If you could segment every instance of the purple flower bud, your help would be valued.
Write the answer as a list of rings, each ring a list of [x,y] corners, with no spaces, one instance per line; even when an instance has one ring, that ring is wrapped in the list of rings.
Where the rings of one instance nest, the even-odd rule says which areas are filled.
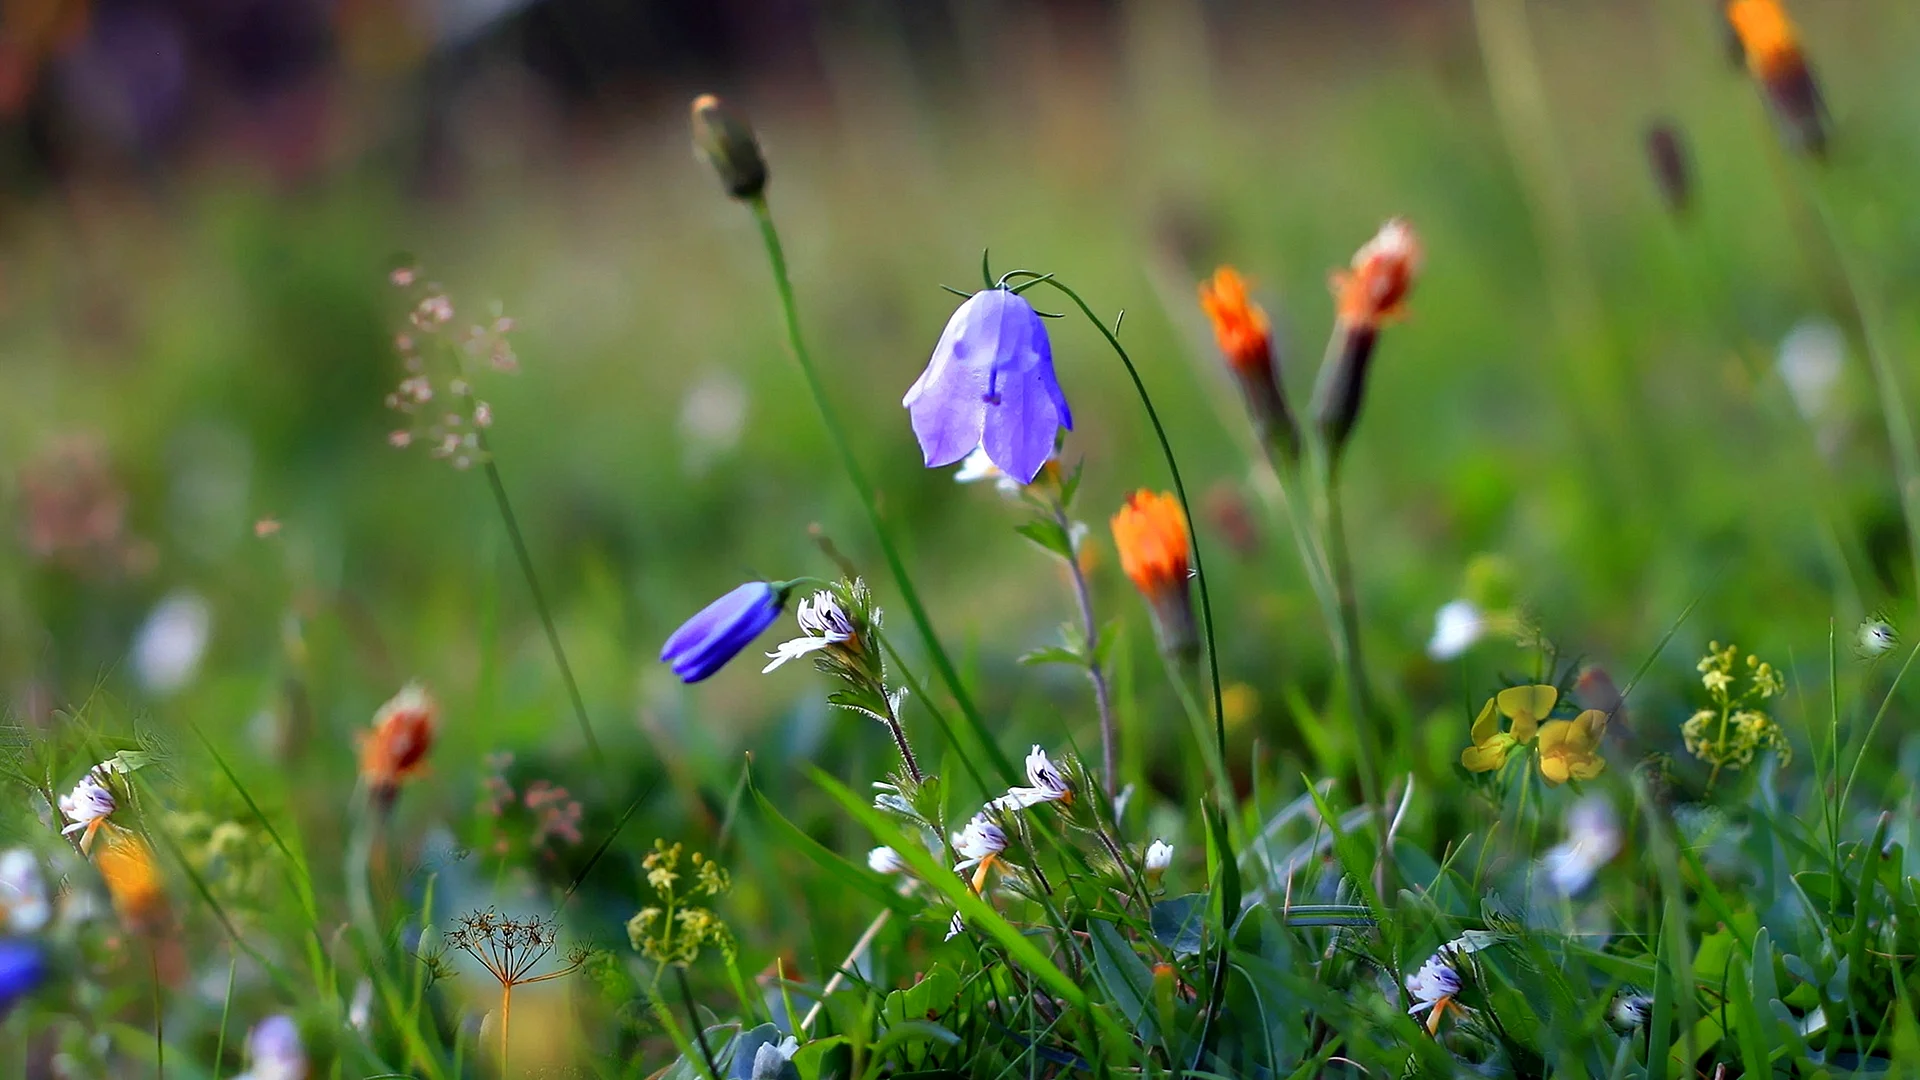
[[[1072,429],[1071,412],[1053,371],[1050,343],[1042,319],[1024,299],[1006,288],[992,288],[972,295],[951,317],[927,367],[903,399],[928,468],[957,463],[979,446],[999,469],[1022,484],[1031,482],[1051,455],[1059,428]]]
[[[38,987],[47,974],[46,960],[42,950],[30,941],[0,940],[0,1019],[4,1017],[16,1003]]]
[[[661,660],[671,666],[677,676],[687,683],[699,682],[710,676],[744,648],[777,618],[784,603],[785,591],[767,582],[751,582],[738,587],[711,604],[681,625],[662,647]]]

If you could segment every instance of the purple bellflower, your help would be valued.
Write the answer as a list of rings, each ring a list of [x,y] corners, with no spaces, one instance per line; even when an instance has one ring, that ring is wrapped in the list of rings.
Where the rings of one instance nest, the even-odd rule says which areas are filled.
[[[941,467],[964,459],[978,446],[1002,472],[1023,484],[1031,482],[1051,455],[1059,428],[1073,429],[1070,409],[1054,373],[1050,343],[1042,319],[1027,301],[1006,287],[995,287],[974,294],[952,314],[927,367],[903,398],[927,467]]]
[[[38,945],[25,941],[0,939],[0,1018],[4,1018],[13,1005],[37,988],[47,975],[47,966],[44,954]]]
[[[766,582],[751,582],[738,587],[712,603],[681,625],[663,645],[661,658],[683,682],[691,684],[706,679],[746,647],[779,616],[790,587]]]

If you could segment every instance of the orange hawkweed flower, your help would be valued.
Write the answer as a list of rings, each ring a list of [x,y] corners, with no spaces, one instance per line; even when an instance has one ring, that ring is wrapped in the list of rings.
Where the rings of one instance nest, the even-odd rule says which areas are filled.
[[[1825,133],[1819,92],[1802,51],[1799,34],[1779,0],[1727,0],[1725,14],[1739,42],[1749,71],[1760,83],[1779,122],[1800,146],[1817,154],[1824,147]]]
[[[1396,218],[1384,224],[1377,234],[1357,251],[1348,271],[1335,271],[1331,281],[1337,300],[1337,316],[1346,326],[1376,329],[1385,321],[1398,316],[1420,268],[1422,250],[1415,232],[1404,219]]]
[[[1270,323],[1264,311],[1249,299],[1246,280],[1231,266],[1222,266],[1216,270],[1211,280],[1202,282],[1199,287],[1200,303],[1213,328],[1219,346],[1229,362],[1238,371],[1270,371],[1272,366]]]
[[[390,807],[401,786],[423,770],[436,733],[439,705],[419,683],[410,683],[377,711],[371,731],[362,735],[359,741],[360,773],[376,803],[384,809]]]
[[[1170,493],[1157,494],[1143,489],[1133,493],[1111,520],[1111,530],[1123,571],[1151,606],[1162,649],[1173,655],[1191,656],[1197,647],[1187,582],[1190,571],[1191,550],[1186,517],[1178,500]]]
[[[1240,387],[1255,428],[1268,448],[1277,449],[1288,463],[1298,459],[1299,432],[1278,379],[1269,322],[1265,312],[1248,298],[1247,283],[1233,267],[1219,266],[1211,279],[1199,285],[1200,305],[1213,326],[1216,339]]]
[[[164,928],[169,910],[160,872],[151,847],[137,832],[108,824],[102,832],[104,841],[94,860],[107,889],[116,913],[127,928],[144,933],[154,933]]]

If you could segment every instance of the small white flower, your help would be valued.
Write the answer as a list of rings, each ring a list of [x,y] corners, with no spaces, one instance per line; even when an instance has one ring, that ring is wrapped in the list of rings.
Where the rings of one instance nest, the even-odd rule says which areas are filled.
[[[852,639],[857,631],[832,592],[823,590],[799,602],[796,612],[796,619],[802,631],[803,636],[779,644],[774,652],[766,654],[771,660],[762,673],[771,672],[789,661]]]
[[[287,1015],[276,1015],[263,1021],[252,1029],[247,1040],[248,1053],[252,1063],[252,1070],[235,1080],[305,1080],[308,1072],[308,1063],[296,1023]]]
[[[1869,619],[1860,626],[1858,633],[1858,645],[1861,653],[1868,658],[1878,657],[1892,650],[1898,643],[1897,633],[1889,623],[1881,619]]]
[[[1632,993],[1625,993],[1616,998],[1610,1012],[1610,1019],[1616,1027],[1624,1029],[1638,1028],[1646,1024],[1652,1012],[1653,1000],[1650,996]]]
[[[949,923],[949,929],[943,940],[949,941],[965,932],[965,925],[962,915],[956,910]]]
[[[1476,605],[1466,599],[1456,599],[1442,606],[1436,614],[1435,628],[1427,646],[1428,656],[1437,661],[1446,661],[1459,657],[1479,641],[1485,632],[1486,622],[1484,615]]]
[[[104,763],[89,770],[69,793],[58,798],[57,804],[61,814],[71,823],[62,829],[63,836],[84,830],[81,842],[82,850],[90,848],[92,836],[98,828],[117,808],[116,798],[107,783],[112,768]]]
[[[1622,842],[1621,831],[1610,803],[1604,797],[1593,795],[1581,799],[1569,811],[1566,823],[1567,838],[1543,854],[1542,865],[1553,888],[1564,896],[1573,896],[1586,889],[1601,868],[1619,852]]]
[[[889,875],[900,874],[909,872],[909,867],[898,851],[889,846],[880,846],[871,850],[867,860],[870,868],[876,872]]]
[[[1461,981],[1456,971],[1442,960],[1441,954],[1437,953],[1426,961],[1416,973],[1406,978],[1404,986],[1415,1004],[1407,1011],[1411,1015],[1442,1006],[1460,993]]]
[[[963,460],[953,476],[957,483],[972,483],[989,480],[993,481],[997,490],[1004,495],[1016,495],[1023,486],[993,463],[982,446],[975,449]]]
[[[185,686],[196,674],[210,636],[212,612],[207,602],[192,592],[175,592],[162,600],[153,610],[137,634],[132,649],[132,664],[140,683],[153,694],[168,695]]]
[[[355,1030],[363,1032],[368,1030],[371,1019],[371,1008],[374,987],[370,980],[363,978],[357,983],[348,1014],[349,1025]]]
[[[1145,852],[1144,859],[1145,870],[1149,876],[1156,877],[1163,874],[1170,866],[1174,851],[1171,845],[1157,838],[1150,843]]]
[[[993,809],[1006,811],[1023,809],[1044,802],[1058,801],[1070,805],[1074,794],[1073,786],[1053,763],[1040,745],[1033,745],[1025,762],[1029,786],[1011,788],[1006,795],[987,804]]]
[[[749,1080],[777,1080],[798,1049],[798,1040],[791,1035],[778,1043],[764,1043],[756,1049]]]
[[[0,929],[16,934],[33,934],[43,928],[50,919],[51,909],[39,863],[31,850],[23,847],[0,853]]]
[[[1809,319],[1794,326],[1780,342],[1777,358],[1777,367],[1795,405],[1805,419],[1815,422],[1826,413],[1832,400],[1832,392],[1846,362],[1846,341],[1843,331],[1831,322],[1820,319]]]
[[[963,831],[953,837],[954,848],[964,859],[954,867],[956,873],[987,863],[1004,851],[1008,843],[1008,837],[1002,828],[987,818],[984,813],[969,820]]]
[[[1498,942],[1500,936],[1493,931],[1481,930],[1468,930],[1442,946],[1435,955],[1456,957],[1478,952]]]

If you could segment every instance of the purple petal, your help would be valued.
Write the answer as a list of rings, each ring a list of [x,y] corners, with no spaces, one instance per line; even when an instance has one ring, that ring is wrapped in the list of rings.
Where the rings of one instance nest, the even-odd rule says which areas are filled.
[[[751,582],[739,586],[686,621],[663,645],[661,657],[685,683],[698,682],[710,676],[744,648],[779,616],[782,598],[768,582]]]
[[[1038,369],[1015,376],[1003,376],[1000,404],[988,407],[981,443],[991,461],[1010,476],[1024,484],[1031,482],[1052,454],[1059,426],[1059,413],[1045,386],[1048,381]]]

